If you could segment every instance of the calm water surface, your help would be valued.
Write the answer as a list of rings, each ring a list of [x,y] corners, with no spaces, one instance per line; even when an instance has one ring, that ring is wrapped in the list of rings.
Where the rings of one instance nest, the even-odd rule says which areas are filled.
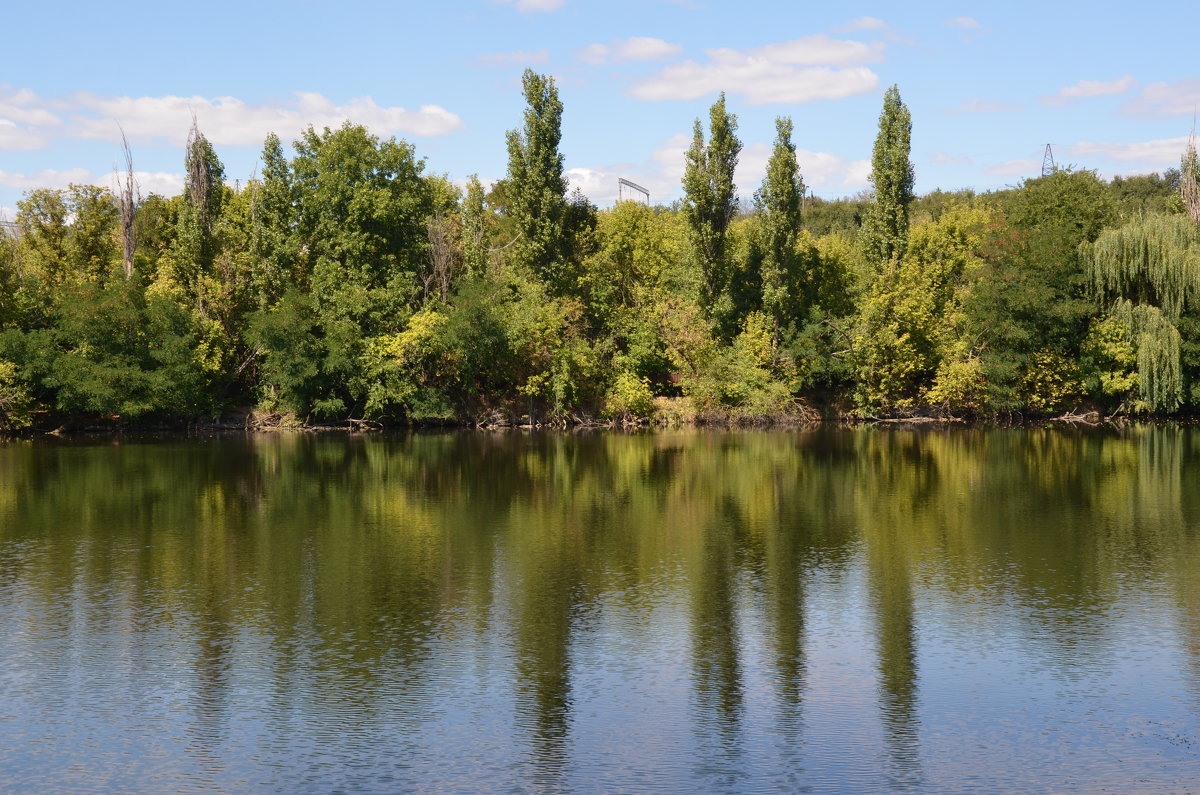
[[[1173,427],[1137,427],[1119,431],[1019,430],[928,432],[827,429],[814,432],[547,435],[467,433],[356,438],[296,435],[182,441],[10,442],[0,446],[0,791],[8,793],[579,791],[1200,791],[1200,431]]]

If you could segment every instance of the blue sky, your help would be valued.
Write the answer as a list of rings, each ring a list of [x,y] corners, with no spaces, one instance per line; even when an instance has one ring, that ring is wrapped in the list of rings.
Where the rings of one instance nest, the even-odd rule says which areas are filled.
[[[120,158],[118,123],[129,136],[142,193],[178,191],[184,141],[193,113],[222,158],[231,181],[253,175],[263,138],[272,129],[289,142],[307,125],[336,125],[346,118],[413,143],[430,170],[460,181],[473,172],[486,180],[504,176],[504,133],[521,122],[520,72],[527,66],[556,76],[565,108],[562,147],[571,181],[602,206],[613,200],[619,176],[647,185],[655,202],[678,196],[683,151],[694,119],[725,89],[745,147],[738,175],[739,192],[750,195],[760,182],[777,115],[792,116],[804,179],[820,197],[850,195],[864,188],[883,90],[895,82],[912,113],[917,190],[1003,187],[1039,173],[1045,143],[1052,143],[1057,160],[1109,176],[1176,167],[1200,100],[1200,61],[1194,55],[1200,12],[1193,3],[828,3],[692,0],[464,0],[440,3],[212,2],[196,6],[163,2],[14,4],[3,12],[6,32],[0,54],[0,210],[10,217],[25,189],[107,181]]]

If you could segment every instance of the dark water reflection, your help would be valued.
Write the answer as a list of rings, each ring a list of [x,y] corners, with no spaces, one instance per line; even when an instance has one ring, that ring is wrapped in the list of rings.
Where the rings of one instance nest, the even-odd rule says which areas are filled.
[[[592,436],[451,434],[361,438],[292,436],[81,444],[12,442],[0,447],[0,792],[292,792],[501,791],[1184,790],[1200,788],[1200,432],[1172,426],[1112,432],[1022,431],[605,434]]]

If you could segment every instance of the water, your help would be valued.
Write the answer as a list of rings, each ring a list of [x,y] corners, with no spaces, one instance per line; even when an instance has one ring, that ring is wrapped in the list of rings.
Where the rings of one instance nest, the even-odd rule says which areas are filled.
[[[566,435],[465,433],[360,437],[292,435],[186,440],[12,442],[0,446],[0,791],[7,793],[586,791],[1200,791],[1200,430],[1137,426],[1123,431],[1018,430],[754,432]]]

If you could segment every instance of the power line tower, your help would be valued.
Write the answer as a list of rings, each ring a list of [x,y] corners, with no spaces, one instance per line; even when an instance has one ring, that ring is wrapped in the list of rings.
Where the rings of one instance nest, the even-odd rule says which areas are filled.
[[[1046,145],[1042,168],[1042,176],[1044,177],[1053,174],[1057,169],[1057,167],[1053,157],[1051,146],[1048,142]]]
[[[630,189],[630,192],[635,195],[639,194],[644,196],[644,204],[649,205],[650,196],[648,190],[643,187],[624,178],[618,178],[618,203],[626,199],[626,188]],[[634,200],[634,196],[630,196],[628,200]]]

